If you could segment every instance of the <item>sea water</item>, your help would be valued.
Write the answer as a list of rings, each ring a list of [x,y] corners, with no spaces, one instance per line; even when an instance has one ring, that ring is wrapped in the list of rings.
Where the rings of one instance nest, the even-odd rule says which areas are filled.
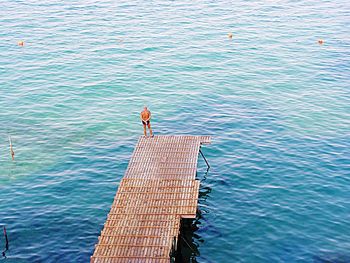
[[[145,104],[152,111],[152,124],[155,134],[178,134],[211,135],[213,144],[202,149],[212,167],[207,174],[205,162],[200,158],[197,177],[201,182],[198,219],[193,223],[194,230],[186,235],[191,247],[191,262],[350,262],[350,26],[350,8],[348,0],[326,1],[307,0],[229,1],[106,1],[76,0],[72,1],[1,0],[0,7],[0,225],[7,227],[10,249],[4,262],[88,262],[133,149],[142,131],[139,114]],[[11,160],[8,137],[12,138],[15,161]],[[1,234],[0,247],[5,244]],[[19,46],[17,41],[24,41],[24,46]]]

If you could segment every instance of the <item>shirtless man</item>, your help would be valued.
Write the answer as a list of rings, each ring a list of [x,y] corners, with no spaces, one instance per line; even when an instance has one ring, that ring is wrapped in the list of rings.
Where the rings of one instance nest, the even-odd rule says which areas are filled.
[[[151,117],[151,112],[147,109],[146,105],[140,115],[144,130],[144,136],[147,136],[146,128],[146,124],[148,127],[150,132],[150,136],[153,137],[153,133],[151,127],[150,121]]]

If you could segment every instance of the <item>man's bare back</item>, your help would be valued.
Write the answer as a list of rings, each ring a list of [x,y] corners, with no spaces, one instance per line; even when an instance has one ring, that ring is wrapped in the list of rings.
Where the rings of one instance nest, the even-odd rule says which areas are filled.
[[[149,129],[150,131],[150,136],[153,137],[153,135],[150,122],[151,116],[151,112],[146,108],[148,107],[144,107],[144,110],[142,111],[140,115],[144,130],[144,135],[147,136],[146,128],[146,124]]]

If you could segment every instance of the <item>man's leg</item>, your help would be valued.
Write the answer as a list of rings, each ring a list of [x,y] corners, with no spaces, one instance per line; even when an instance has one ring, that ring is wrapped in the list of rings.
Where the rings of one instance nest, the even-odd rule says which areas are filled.
[[[152,124],[148,123],[148,127],[150,131],[150,136],[153,137],[153,133],[152,130],[151,125]]]
[[[145,123],[143,126],[144,132],[144,136],[147,137],[146,127]]]

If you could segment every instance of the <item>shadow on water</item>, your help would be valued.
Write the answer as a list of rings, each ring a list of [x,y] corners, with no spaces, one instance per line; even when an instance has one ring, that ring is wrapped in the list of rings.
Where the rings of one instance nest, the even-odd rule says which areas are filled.
[[[330,253],[326,254],[314,256],[314,263],[349,263],[350,261],[350,254],[343,254]]]
[[[196,233],[200,226],[202,220],[204,220],[202,212],[197,208],[197,214],[195,219],[185,219],[185,218],[181,220],[181,230],[178,239],[175,262],[192,263],[196,263],[198,262],[196,258],[200,255],[199,249],[200,243],[204,242],[203,238]],[[208,169],[201,180],[201,186],[200,184],[198,203],[200,204],[204,204],[209,196],[212,189],[205,183],[208,173]],[[198,173],[197,176],[198,179]]]

